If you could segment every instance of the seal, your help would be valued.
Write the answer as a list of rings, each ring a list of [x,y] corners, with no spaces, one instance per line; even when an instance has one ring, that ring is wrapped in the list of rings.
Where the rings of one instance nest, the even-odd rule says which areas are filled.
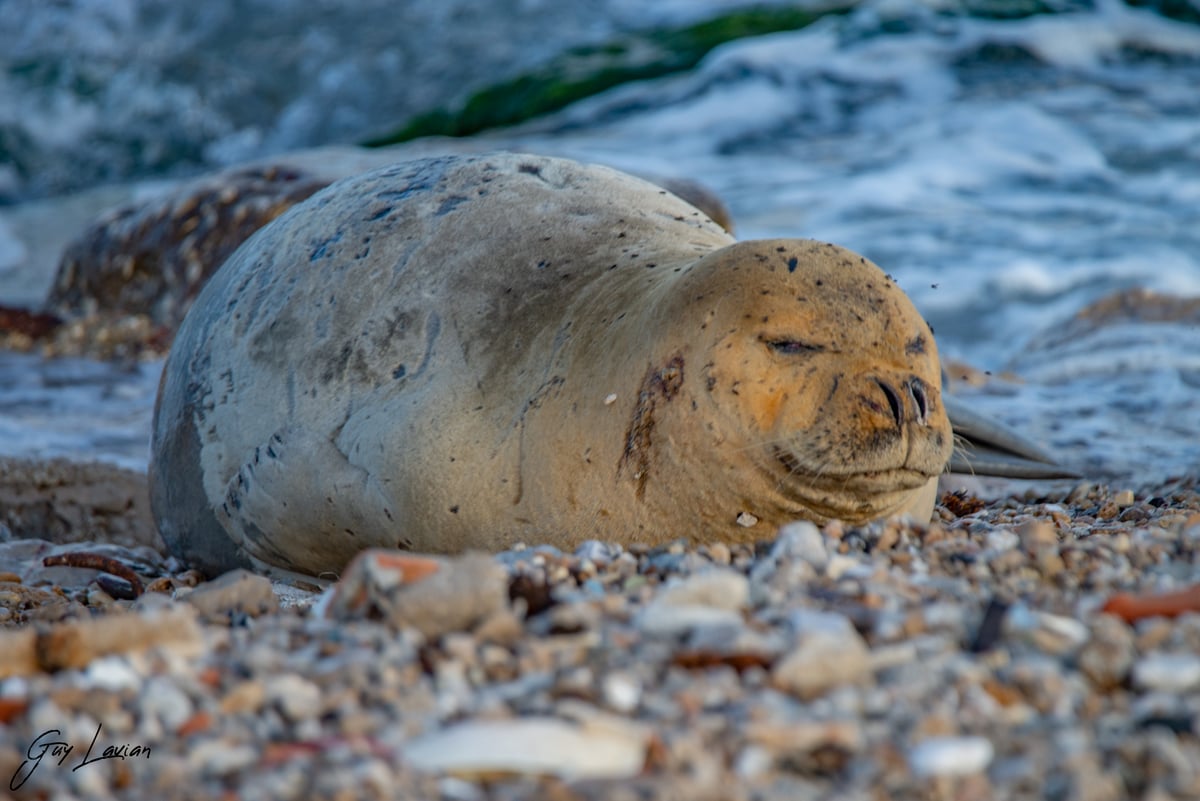
[[[798,518],[861,522],[901,513],[928,520],[954,441],[941,395],[940,365],[932,331],[894,281],[867,259],[834,245],[800,239],[737,241],[695,207],[650,183],[608,168],[530,155],[494,154],[403,162],[334,183],[288,211],[248,239],[205,286],[177,334],[165,368],[155,412],[150,482],[153,512],[165,542],[179,557],[210,574],[241,566],[317,575],[337,571],[367,546],[446,552],[541,541],[567,549],[590,537],[641,543],[765,540],[777,525]]]

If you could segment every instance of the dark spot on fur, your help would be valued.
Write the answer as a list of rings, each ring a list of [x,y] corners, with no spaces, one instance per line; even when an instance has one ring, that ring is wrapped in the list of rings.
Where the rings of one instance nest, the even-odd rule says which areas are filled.
[[[789,272],[790,273],[795,271],[798,265],[798,261],[797,257],[793,257],[789,258],[787,263]]]
[[[457,514],[459,512],[459,508],[461,508],[457,505],[456,505],[449,507],[449,511],[453,514]]]
[[[916,355],[925,353],[926,349],[926,341],[923,335],[918,334],[917,336],[907,342],[905,346],[905,352],[909,355]]]
[[[342,232],[338,231],[333,235],[316,244],[310,256],[310,262],[314,262],[327,256],[330,246],[339,242],[342,237]]]
[[[435,216],[443,216],[456,208],[463,203],[468,201],[468,197],[455,195],[444,199],[435,213]]]
[[[530,174],[536,176],[541,176],[541,169],[539,166],[532,164],[521,164],[518,168],[519,173]]]

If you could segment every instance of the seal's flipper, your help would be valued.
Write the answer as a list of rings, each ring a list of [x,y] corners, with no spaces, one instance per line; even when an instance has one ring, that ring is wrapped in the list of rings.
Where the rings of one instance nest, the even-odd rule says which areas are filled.
[[[1059,464],[1053,455],[1034,442],[1005,425],[971,410],[960,400],[944,394],[943,399],[956,439],[956,447],[949,463],[949,472],[1021,479],[1079,478],[1080,474]]]
[[[255,559],[313,576],[344,566],[358,551],[371,547],[397,547],[398,540],[389,501],[373,477],[363,469],[351,464],[330,440],[296,428],[284,428],[259,447],[228,482],[223,501],[216,510],[216,516],[239,545]]]

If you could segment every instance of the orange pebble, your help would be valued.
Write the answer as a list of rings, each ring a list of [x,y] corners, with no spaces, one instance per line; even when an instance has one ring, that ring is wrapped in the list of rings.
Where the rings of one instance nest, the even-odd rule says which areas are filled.
[[[1149,617],[1174,617],[1187,612],[1200,612],[1200,583],[1179,591],[1159,594],[1133,594],[1123,593],[1112,596],[1100,611],[1118,616],[1130,623]]]
[[[202,711],[193,715],[180,726],[177,731],[177,736],[184,737],[191,735],[191,734],[205,731],[211,727],[212,723],[212,717],[207,711]]]

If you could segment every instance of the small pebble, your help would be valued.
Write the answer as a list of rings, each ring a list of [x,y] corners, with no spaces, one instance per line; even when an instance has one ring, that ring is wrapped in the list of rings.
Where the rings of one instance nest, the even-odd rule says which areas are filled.
[[[143,680],[137,671],[132,668],[124,657],[118,656],[109,656],[96,659],[89,664],[82,676],[82,685],[91,688],[112,691],[117,691],[137,688],[142,684]]]
[[[1182,693],[1200,689],[1200,654],[1164,653],[1159,652],[1148,654],[1137,660],[1132,667],[1132,679],[1135,686],[1147,690]]]
[[[281,711],[291,720],[295,721],[309,719],[321,713],[321,692],[319,687],[312,682],[294,674],[284,674],[272,677],[266,685],[266,702],[277,704]]]
[[[804,700],[815,698],[838,686],[857,683],[867,678],[871,670],[870,652],[862,638],[855,632],[833,634],[823,631],[816,631],[803,636],[799,644],[776,664],[771,673],[772,682],[778,687]]]
[[[338,619],[361,619],[378,615],[396,625],[410,626],[428,637],[436,637],[449,632],[467,630],[508,607],[508,574],[499,563],[488,555],[470,552],[455,558],[442,560],[386,551],[365,551],[353,560],[336,586],[326,611],[328,616]],[[411,580],[410,573],[417,571],[416,580]]]
[[[829,559],[829,554],[822,534],[814,524],[808,521],[796,521],[782,526],[770,555],[770,560],[779,561],[785,559],[794,559],[807,563],[819,573],[825,569]]]
[[[613,672],[606,675],[601,686],[605,701],[610,708],[623,713],[629,713],[636,709],[640,700],[642,691],[641,684],[635,675],[625,672]]]
[[[735,610],[745,608],[749,598],[749,583],[746,577],[739,572],[728,569],[713,568],[691,575],[681,581],[668,584],[658,595],[656,603],[679,606],[690,605],[710,607],[718,609]]]
[[[994,756],[994,747],[990,740],[982,737],[932,737],[921,742],[910,750],[908,758],[911,771],[919,777],[944,777],[965,776],[981,772],[987,768]]]
[[[252,617],[275,611],[280,607],[269,579],[241,568],[228,572],[211,581],[199,585],[183,596],[183,600],[197,609],[205,620],[228,622],[232,614],[241,613]]]

